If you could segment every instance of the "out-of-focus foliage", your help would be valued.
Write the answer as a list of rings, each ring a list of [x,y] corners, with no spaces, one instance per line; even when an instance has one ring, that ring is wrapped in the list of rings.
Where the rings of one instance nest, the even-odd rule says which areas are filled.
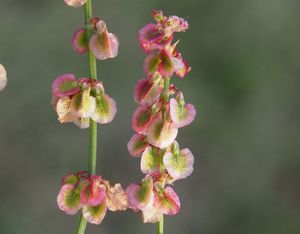
[[[182,130],[178,140],[183,148],[189,146],[195,157],[194,173],[186,181],[176,183],[176,190],[184,205],[177,216],[166,218],[166,233],[245,234],[295,234],[299,232],[300,202],[300,136],[299,63],[300,57],[299,0],[255,0],[251,1],[229,0],[173,0],[130,0],[94,0],[94,14],[109,23],[110,29],[118,35],[120,42],[119,56],[115,60],[99,62],[99,76],[108,91],[118,104],[118,112],[112,124],[99,127],[98,172],[113,183],[120,181],[124,185],[141,179],[138,161],[129,156],[126,145],[132,134],[130,119],[136,105],[133,100],[133,89],[135,82],[143,77],[142,66],[144,55],[138,45],[136,37],[137,30],[150,20],[151,9],[162,9],[167,14],[174,14],[188,18],[191,28],[182,35],[179,47],[192,69],[185,81],[176,80],[177,85],[184,91],[186,102],[195,104],[198,115],[193,124]],[[63,1],[13,0],[0,0],[0,60],[9,74],[10,82],[4,91],[0,93],[0,221],[1,233],[19,234],[40,233],[73,233],[78,218],[63,215],[56,206],[56,196],[60,187],[60,178],[71,171],[84,170],[87,164],[88,132],[71,125],[60,125],[50,103],[51,83],[60,74],[71,71],[78,77],[88,76],[86,57],[74,54],[70,42],[73,32],[83,24],[83,10],[66,7]],[[143,225],[137,215],[130,211],[109,214],[100,226],[88,226],[87,233],[155,233],[156,225]]]

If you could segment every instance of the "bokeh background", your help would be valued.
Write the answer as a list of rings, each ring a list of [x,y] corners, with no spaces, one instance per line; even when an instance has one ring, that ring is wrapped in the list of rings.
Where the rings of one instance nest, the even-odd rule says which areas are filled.
[[[133,132],[130,126],[130,118],[137,105],[133,102],[133,89],[135,82],[143,77],[142,63],[145,56],[137,44],[136,32],[146,23],[151,21],[150,13],[152,9],[162,9],[167,14],[174,14],[187,18],[190,23],[190,30],[180,35],[180,50],[193,69],[185,80],[174,78],[175,83],[185,93],[186,101],[196,105],[198,115],[193,124],[180,130],[178,141],[182,147],[189,147],[195,155],[195,170],[191,177],[175,184],[175,188],[181,198],[182,208],[178,216],[165,218],[165,234],[298,234],[300,230],[300,113],[299,87],[300,62],[300,2],[296,0],[173,0],[93,0],[94,14],[106,20],[110,30],[118,35],[120,42],[120,52],[118,58],[99,63],[99,77],[104,82],[107,92],[118,102],[118,113],[112,124],[100,126],[99,133],[98,173],[114,182],[120,181],[125,186],[134,181],[140,181],[139,160],[129,157],[126,146]],[[86,169],[88,153],[88,131],[79,129],[73,124],[60,125],[50,103],[50,89],[52,81],[59,75],[66,72],[73,72],[79,77],[88,75],[86,57],[74,54],[70,45],[70,39],[74,31],[83,25],[83,10],[66,7],[62,0],[51,1],[29,0],[0,0],[0,62],[6,67],[9,79],[7,88],[0,96],[0,233],[17,234],[32,234],[73,233],[79,216],[68,216],[59,211],[56,205],[56,196],[60,186],[60,178],[69,172]],[[156,225],[142,225],[139,214],[127,211],[122,213],[109,213],[101,226],[88,225],[87,233],[129,233],[156,233]]]

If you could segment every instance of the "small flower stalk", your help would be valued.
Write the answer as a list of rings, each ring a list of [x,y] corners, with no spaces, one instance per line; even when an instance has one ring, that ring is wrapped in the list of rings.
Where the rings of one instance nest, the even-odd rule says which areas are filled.
[[[181,149],[178,142],[175,140],[178,134],[178,129],[186,126],[193,122],[196,112],[194,106],[185,102],[183,92],[178,90],[175,85],[170,83],[171,77],[175,75],[182,79],[185,78],[191,69],[180,53],[177,48],[179,41],[173,42],[175,32],[183,32],[188,29],[188,25],[187,21],[177,16],[165,16],[162,11],[155,10],[151,13],[156,23],[151,23],[144,26],[138,33],[138,40],[142,50],[146,53],[146,57],[144,61],[144,68],[145,78],[137,82],[134,91],[134,99],[139,105],[132,117],[132,127],[135,133],[128,143],[128,151],[132,157],[140,157],[140,168],[145,177],[140,183],[134,183],[129,185],[126,189],[129,207],[136,212],[142,211],[142,218],[144,223],[154,223],[159,222],[162,227],[163,215],[176,215],[180,210],[181,205],[179,197],[172,187],[175,181],[186,178],[193,172],[193,168],[194,158],[192,152],[187,148]]]
[[[72,47],[77,54],[87,54],[89,69],[88,76],[78,78],[72,73],[66,73],[59,76],[55,79],[52,85],[52,98],[51,103],[58,117],[59,123],[73,123],[82,129],[89,128],[89,162],[88,171],[81,171],[69,174],[62,179],[62,185],[57,197],[57,204],[60,210],[69,215],[74,215],[80,211],[80,221],[76,233],[84,234],[87,222],[94,224],[98,224],[102,223],[107,211],[120,211],[128,209],[128,202],[127,195],[119,182],[112,187],[108,181],[96,174],[97,142],[97,124],[106,124],[111,122],[114,118],[117,111],[116,102],[106,92],[102,81],[97,80],[97,72],[96,59],[103,60],[117,57],[119,42],[116,36],[108,31],[107,27],[105,22],[96,17],[92,18],[91,5],[91,0],[65,0],[65,3],[69,6],[77,8],[84,6],[85,10],[85,27],[79,29],[74,33],[71,41]],[[4,77],[4,72],[0,70],[1,78]]]

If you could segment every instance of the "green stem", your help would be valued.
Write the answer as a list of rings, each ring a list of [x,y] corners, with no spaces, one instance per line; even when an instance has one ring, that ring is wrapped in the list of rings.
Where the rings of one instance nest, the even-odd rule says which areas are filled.
[[[162,118],[165,119],[167,117],[166,114],[168,106],[167,106],[169,101],[170,91],[169,93],[170,85],[170,77],[164,77],[164,86],[163,95],[162,95],[164,103],[163,102],[162,114]],[[164,217],[162,214],[162,218],[159,220],[158,227],[158,234],[163,234],[164,232]],[[161,161],[160,166],[160,173],[162,173],[162,165],[163,163]]]
[[[162,214],[162,217],[159,222],[158,225],[158,234],[163,234],[164,232],[164,217]]]
[[[164,77],[164,85],[163,96],[162,94],[164,103],[163,105],[162,112],[162,118],[163,118],[167,117],[165,116],[165,112],[167,111],[167,104],[169,100],[170,92],[169,94],[170,84],[170,78],[168,77]]]
[[[97,123],[91,119],[90,118],[89,137],[89,154],[88,173],[91,174],[95,174],[96,172],[97,147]],[[84,10],[85,8],[85,25],[87,32],[87,40],[88,42],[92,34],[92,30],[91,26],[90,21],[92,18],[92,7],[91,0],[88,0],[85,5]],[[96,59],[90,50],[89,49],[88,54],[89,72],[90,78],[97,79],[97,72]],[[83,217],[81,213],[79,222],[77,228],[76,234],[84,234],[86,228],[87,222]]]

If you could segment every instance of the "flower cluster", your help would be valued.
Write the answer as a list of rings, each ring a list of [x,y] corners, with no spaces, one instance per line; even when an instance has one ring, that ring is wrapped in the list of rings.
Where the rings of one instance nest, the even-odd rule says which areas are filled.
[[[75,51],[80,54],[84,54],[90,49],[93,54],[96,58],[100,60],[104,60],[109,58],[113,58],[117,56],[119,43],[118,38],[113,34],[108,32],[106,24],[103,20],[98,20],[100,19],[96,17],[90,20],[91,26],[94,32],[89,41],[87,39],[87,30],[83,28],[78,29],[73,35],[72,40],[72,46]]]
[[[110,185],[109,181],[105,180],[100,176],[96,175],[90,175],[85,171],[81,171],[74,174],[73,173],[66,176],[62,179],[62,186],[58,194],[57,199],[57,203],[59,208],[67,214],[72,215],[76,214],[82,208],[82,214],[85,219],[89,222],[95,224],[100,224],[105,216],[107,209],[111,211],[126,210],[128,206],[128,203],[126,194],[122,187],[119,183],[112,186]]]
[[[135,87],[134,96],[135,100],[139,105],[132,118],[132,127],[135,133],[128,143],[128,150],[132,157],[137,157],[141,156],[141,161],[140,166],[141,170],[146,176],[140,184],[132,184],[127,187],[126,192],[128,196],[129,207],[136,211],[141,210],[143,213],[143,222],[151,223],[158,222],[163,214],[174,215],[180,211],[180,202],[178,197],[174,190],[167,185],[172,185],[174,181],[188,177],[192,173],[194,158],[190,150],[187,148],[180,150],[179,144],[175,140],[178,133],[178,129],[189,124],[194,120],[196,113],[194,106],[190,104],[186,104],[183,95],[173,84],[169,84],[171,75],[175,74],[181,78],[185,77],[191,69],[180,53],[176,48],[179,42],[172,43],[175,32],[181,32],[188,29],[188,23],[183,19],[176,16],[165,17],[162,12],[154,10],[152,15],[156,22],[148,24],[141,29],[138,34],[138,39],[141,46],[147,56],[144,62],[144,71],[147,77],[138,81]],[[169,101],[169,96],[173,96]]]
[[[5,86],[6,88],[7,80],[7,74],[5,69],[3,65],[1,63],[0,65],[0,91],[4,90]]]
[[[117,110],[115,101],[106,94],[102,83],[94,79],[86,78],[81,78],[77,80],[73,74],[68,73],[60,76],[52,83],[52,103],[58,115],[58,120],[63,123],[73,122],[81,128],[85,128],[89,127],[89,117],[98,123],[103,124],[111,122],[115,115]]]

